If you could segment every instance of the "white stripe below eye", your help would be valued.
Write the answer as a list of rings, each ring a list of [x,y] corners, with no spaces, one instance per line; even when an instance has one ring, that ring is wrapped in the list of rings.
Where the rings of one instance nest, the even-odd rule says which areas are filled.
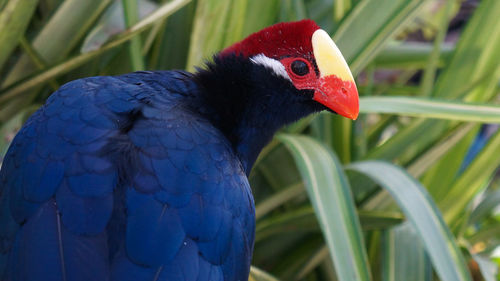
[[[254,63],[257,64],[262,65],[271,70],[278,76],[280,76],[291,81],[291,79],[282,63],[274,59],[268,57],[263,54],[259,54],[249,59]]]

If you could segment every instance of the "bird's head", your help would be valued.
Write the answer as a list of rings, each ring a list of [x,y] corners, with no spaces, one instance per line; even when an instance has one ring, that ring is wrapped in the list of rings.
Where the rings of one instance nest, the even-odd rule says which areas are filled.
[[[342,54],[329,35],[312,20],[304,20],[295,22],[281,23],[268,27],[225,49],[220,53],[221,57],[232,55],[242,56],[248,58],[254,63],[263,66],[274,75],[291,83],[296,90],[297,95],[313,92],[312,100],[321,104],[331,111],[351,119],[356,119],[359,112],[359,101],[358,94],[354,79]]]

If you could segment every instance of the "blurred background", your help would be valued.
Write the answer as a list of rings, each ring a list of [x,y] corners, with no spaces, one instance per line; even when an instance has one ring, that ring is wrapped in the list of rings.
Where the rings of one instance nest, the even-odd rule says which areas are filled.
[[[194,69],[219,50],[272,23],[310,18],[331,34],[347,60],[356,79],[361,99],[361,115],[355,122],[327,114],[315,115],[283,129],[261,154],[249,178],[256,198],[257,230],[251,280],[499,280],[500,252],[500,177],[497,172],[500,164],[500,84],[500,0],[174,0],[170,1],[156,0],[0,0],[0,160],[5,153],[10,142],[27,117],[42,104],[48,96],[66,82],[87,76],[120,74],[140,70]]]

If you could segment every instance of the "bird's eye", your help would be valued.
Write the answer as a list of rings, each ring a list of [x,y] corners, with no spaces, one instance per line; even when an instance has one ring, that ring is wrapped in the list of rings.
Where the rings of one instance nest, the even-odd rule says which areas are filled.
[[[308,66],[304,61],[300,60],[294,60],[291,65],[291,69],[296,75],[303,76],[309,73],[309,68]]]

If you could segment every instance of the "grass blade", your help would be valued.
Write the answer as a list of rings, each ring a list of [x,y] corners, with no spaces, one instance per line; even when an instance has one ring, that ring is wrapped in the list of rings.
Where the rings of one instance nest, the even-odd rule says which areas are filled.
[[[124,31],[127,27],[125,21],[123,1],[114,1],[106,10],[92,29],[88,33],[83,42],[79,52],[84,53],[98,49],[112,37]],[[143,19],[158,8],[158,4],[149,0],[138,0],[138,13],[139,19]]]
[[[357,4],[342,22],[335,34],[334,39],[337,43],[344,56],[349,63],[352,73],[356,75],[381,51],[387,41],[416,16],[418,12],[425,2],[424,0],[366,0]]]
[[[463,211],[476,195],[486,187],[488,182],[500,165],[500,157],[498,157],[498,151],[500,151],[500,131],[499,131],[492,136],[488,143],[465,171],[448,190],[447,194],[439,204],[444,214],[445,219],[449,224],[458,219],[459,219]]]
[[[37,5],[38,0],[10,0],[5,8],[0,11],[0,42],[2,42],[0,45],[0,70],[4,63],[17,45],[20,39],[23,35],[31,19],[31,17]]]
[[[452,98],[460,97],[464,90],[469,88],[478,81],[482,81],[475,89],[477,95],[485,99],[492,95],[480,92],[485,90],[497,85],[498,81],[498,74],[492,75],[499,66],[498,61],[500,61],[500,21],[497,20],[500,13],[500,1],[494,0],[483,0],[479,5],[459,40],[453,57],[445,71],[440,76],[436,84],[433,95],[441,97]],[[489,77],[486,81],[483,77]]]
[[[129,53],[132,70],[134,71],[145,70],[144,61],[142,55],[142,47],[141,38],[137,35],[130,39],[129,46]],[[138,6],[138,0],[122,0],[123,4],[123,10],[126,27],[128,28],[132,26],[137,23],[139,19]]]
[[[99,49],[82,54],[72,58],[60,64],[55,65],[35,75],[26,78],[11,86],[4,89],[0,92],[0,104],[2,104],[27,90],[31,89],[44,83],[48,80],[63,74],[79,66],[105,52],[126,42],[139,33],[146,29],[157,21],[167,17],[190,2],[192,0],[174,0],[160,7],[153,13],[116,37],[115,39],[104,45]]]
[[[423,186],[422,186],[401,168],[389,163],[378,161],[365,161],[349,165],[348,168],[363,173],[369,177],[390,193],[395,200],[422,240],[424,245],[437,273],[442,281],[470,281],[471,278],[461,253],[450,231],[446,225],[437,207]]]
[[[256,205],[255,212],[256,219],[258,220],[273,210],[279,207],[293,198],[301,195],[305,192],[304,188],[303,183],[299,183],[284,189],[281,191],[269,197],[264,201]]]
[[[452,56],[451,61],[439,76],[433,95],[438,98],[454,99],[468,95],[468,101],[475,102],[485,102],[491,100],[496,93],[496,89],[500,75],[500,68],[498,64],[500,53],[500,23],[497,19],[500,12],[500,1],[488,0],[480,3],[466,27]],[[374,157],[392,160],[399,155],[406,153],[409,144],[419,144],[420,148],[412,149],[415,155],[419,154],[431,144],[435,142],[444,135],[453,123],[428,119],[423,122],[419,119],[398,131],[390,140],[377,147],[376,151],[368,153],[370,158]],[[419,132],[426,135],[425,139],[415,136],[414,132]],[[456,161],[461,161],[465,155],[456,155]],[[449,164],[443,163],[444,167]],[[480,64],[484,65],[482,69]]]
[[[62,57],[66,56],[81,39],[90,26],[105,8],[109,4],[110,0],[90,0],[86,1],[74,0],[63,1],[49,21],[38,34],[32,43],[33,47],[40,55],[42,59],[50,65],[59,62]],[[8,86],[32,74],[35,67],[27,55],[23,55],[9,72],[0,88]]]
[[[319,230],[319,226],[315,217],[315,213],[313,208],[309,206],[304,207],[298,207],[285,213],[281,213],[259,220],[256,227],[256,241],[257,243],[270,237],[282,235],[285,233],[290,234],[318,232]],[[404,216],[401,213],[393,211],[368,211],[360,210],[358,212],[359,220],[361,224],[362,230],[380,230],[387,229],[400,223],[404,220]]]
[[[344,16],[351,8],[351,4],[352,6],[351,0],[337,0],[335,1],[334,2],[334,18],[335,22],[340,22],[340,21]]]
[[[248,281],[279,281],[279,280],[268,273],[256,267],[252,266],[250,270],[250,275]]]
[[[449,23],[449,19],[456,1],[452,0],[446,0],[445,4],[444,11],[441,16],[436,37],[434,41],[434,47],[429,57],[420,85],[420,96],[430,96],[432,92],[435,81],[436,75],[440,54],[441,46],[444,40],[448,30]]]
[[[500,206],[500,190],[494,190],[496,191],[491,191],[484,194],[484,198],[481,202],[473,211],[469,219],[469,223],[472,224],[478,223],[479,221],[487,215],[493,212],[494,209],[498,206]]]
[[[210,55],[219,50],[223,47],[227,27],[226,25],[231,4],[230,1],[208,0],[204,1],[198,1],[193,24],[193,30],[191,34],[191,39],[187,64],[186,69],[192,70],[206,59],[210,59]]]
[[[349,184],[338,160],[331,150],[310,137],[286,135],[279,135],[279,140],[283,142],[291,152],[302,176],[306,183],[307,191],[314,208],[322,229],[338,274],[339,280],[371,280],[360,224],[356,214]]]

